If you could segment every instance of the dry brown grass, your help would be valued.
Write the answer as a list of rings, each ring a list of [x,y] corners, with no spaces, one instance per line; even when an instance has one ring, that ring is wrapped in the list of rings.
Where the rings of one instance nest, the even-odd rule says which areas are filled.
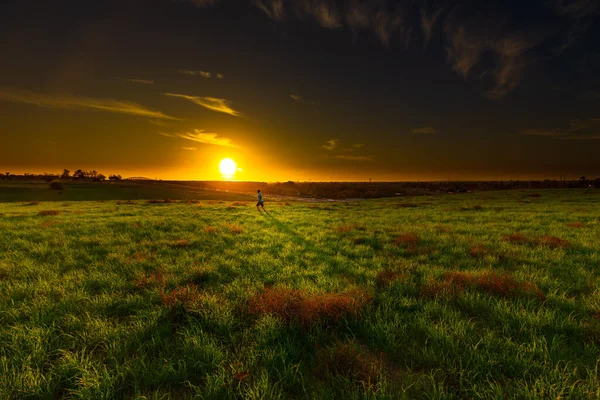
[[[166,274],[163,268],[158,268],[157,270],[153,271],[148,274],[138,274],[136,278],[135,285],[139,288],[159,287],[163,288],[166,284]],[[136,253],[136,257],[139,256],[140,253]]]
[[[336,228],[336,231],[340,233],[347,233],[351,232],[355,230],[359,230],[364,231],[365,229],[364,227],[357,224],[344,224],[346,225],[341,225]]]
[[[426,297],[455,296],[465,290],[474,290],[486,293],[493,296],[508,298],[512,298],[520,296],[535,296],[541,301],[545,300],[545,296],[535,283],[527,282],[519,282],[510,275],[500,275],[494,272],[447,272],[442,277],[443,281],[433,281],[421,286],[421,294]]]
[[[375,283],[378,288],[384,288],[390,285],[394,281],[399,279],[403,277],[403,273],[396,271],[387,269],[379,272],[376,277]]]
[[[28,206],[35,206],[40,204],[40,202],[38,201],[33,201],[26,203],[23,205]]]
[[[479,244],[471,247],[469,254],[471,257],[480,258],[484,258],[489,255],[491,254],[491,253],[487,246],[483,244]]]
[[[212,234],[217,232],[218,229],[216,227],[212,226],[207,226],[203,228],[203,231],[206,233]]]
[[[149,200],[146,201],[147,204],[166,204],[175,203],[175,201],[169,198],[162,200],[153,199]]]
[[[410,250],[414,250],[419,242],[420,241],[419,236],[415,233],[410,232],[412,233],[405,233],[401,234],[393,240],[393,244],[397,246],[406,246],[406,248]]]
[[[177,303],[188,304],[192,302],[197,298],[199,293],[196,285],[190,284],[191,285],[182,286],[172,290],[168,292],[162,289],[160,293],[162,304],[167,307],[174,307]]]
[[[503,236],[503,240],[508,242],[521,244],[525,244],[532,243],[530,239],[524,235],[519,233],[514,233],[514,234]]]
[[[184,248],[191,246],[191,242],[189,240],[185,239],[179,239],[181,240],[177,240],[170,243],[171,247]]]
[[[338,324],[346,317],[355,317],[359,315],[367,304],[371,301],[372,297],[364,291],[358,290],[352,292],[342,293],[309,294],[300,290],[281,287],[271,287],[258,294],[251,297],[248,303],[248,311],[250,315],[260,316],[268,314],[273,315],[289,323],[294,322],[308,328],[320,324],[328,326]]]
[[[229,231],[234,234],[238,234],[242,233],[244,229],[243,228],[242,226],[235,224],[228,224],[226,226]]]
[[[585,225],[581,222],[570,222],[572,223],[567,223],[567,226],[574,228],[583,228]]]
[[[331,348],[324,348],[319,350],[317,354],[318,367],[317,371],[317,375],[324,378],[328,375],[339,376],[343,376],[356,383],[363,383],[365,386],[370,387],[378,383],[384,370],[383,358],[381,354],[377,355],[370,351],[367,347],[360,344],[355,341],[348,341],[334,344]]]
[[[214,200],[209,200],[208,203],[209,205],[213,205],[218,203]]]
[[[56,221],[44,220],[46,221],[41,222],[40,226],[46,228],[54,226],[56,223]]]
[[[571,246],[571,242],[567,240],[552,236],[544,236],[537,239],[537,243],[542,246],[553,248],[566,248]]]
[[[239,202],[234,202],[230,205],[235,206],[247,206],[248,204],[247,202],[243,202],[237,201]]]
[[[60,214],[61,212],[58,210],[41,210],[43,211],[39,211],[38,215],[43,216],[55,216]]]
[[[116,204],[119,205],[137,205],[138,203],[136,201],[132,200],[127,200],[123,201],[117,201]]]
[[[289,202],[285,202],[284,205],[284,206],[288,206],[291,204]]]

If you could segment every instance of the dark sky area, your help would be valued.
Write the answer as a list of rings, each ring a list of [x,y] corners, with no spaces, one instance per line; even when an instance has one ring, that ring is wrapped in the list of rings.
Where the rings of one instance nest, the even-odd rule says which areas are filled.
[[[166,0],[139,0],[53,1],[3,0],[0,6],[0,168],[8,172],[53,172],[78,168],[164,179],[220,179],[218,164],[223,157],[233,158],[239,167],[236,180],[406,180],[571,178],[600,176],[600,2],[593,0],[500,1]]]

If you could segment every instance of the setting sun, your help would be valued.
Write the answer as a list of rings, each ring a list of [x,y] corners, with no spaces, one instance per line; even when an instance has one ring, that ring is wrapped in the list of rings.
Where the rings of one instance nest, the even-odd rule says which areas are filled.
[[[231,159],[230,158],[226,158],[222,160],[221,161],[219,165],[219,169],[224,178],[230,178],[236,173],[237,169],[236,163]]]

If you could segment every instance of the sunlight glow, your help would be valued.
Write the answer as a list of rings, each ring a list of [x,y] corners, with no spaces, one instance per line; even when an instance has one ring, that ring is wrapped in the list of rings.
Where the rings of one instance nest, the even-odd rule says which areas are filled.
[[[227,179],[232,179],[235,174],[237,170],[237,166],[235,162],[231,159],[230,158],[226,158],[222,160],[221,159],[219,166],[219,170],[224,178]]]

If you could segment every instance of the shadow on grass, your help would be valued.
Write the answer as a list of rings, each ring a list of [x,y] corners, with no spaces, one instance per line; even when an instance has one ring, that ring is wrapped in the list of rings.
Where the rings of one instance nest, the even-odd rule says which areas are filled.
[[[294,244],[304,247],[305,252],[312,252],[327,263],[329,267],[327,271],[331,274],[342,274],[346,276],[350,275],[359,281],[362,277],[359,274],[353,273],[348,267],[347,263],[343,263],[335,257],[335,255],[326,251],[307,240],[301,235],[293,229],[284,223],[280,221],[270,213],[266,212],[261,214],[266,216],[273,226],[274,226],[281,232],[289,236]]]

